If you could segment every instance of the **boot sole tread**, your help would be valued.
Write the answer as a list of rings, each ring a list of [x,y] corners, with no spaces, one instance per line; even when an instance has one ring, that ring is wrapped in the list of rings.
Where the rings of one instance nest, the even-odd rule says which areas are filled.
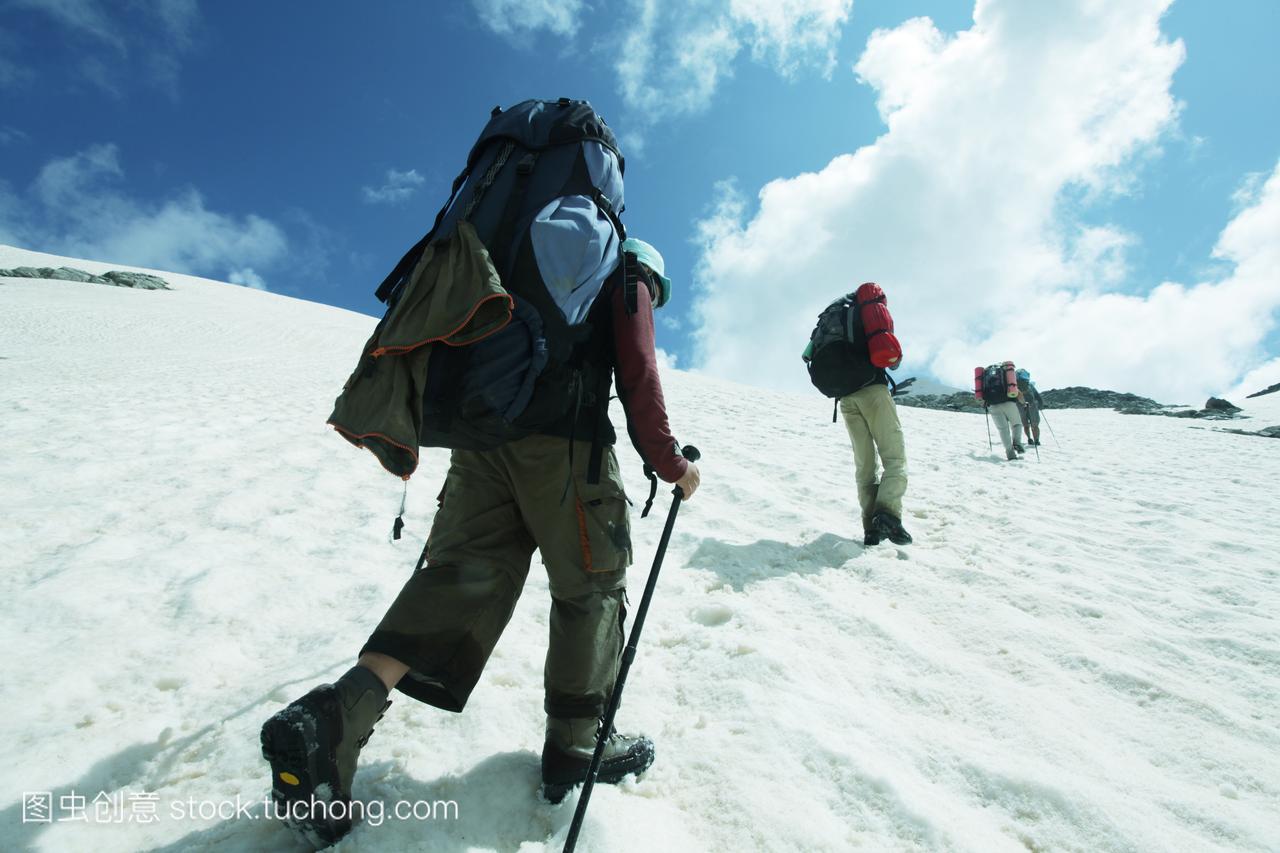
[[[300,839],[314,846],[325,846],[334,843],[350,830],[350,821],[332,821],[312,814],[309,818],[298,818],[292,805],[300,801],[309,803],[319,788],[327,784],[332,797],[316,799],[349,800],[349,793],[340,791],[337,767],[333,757],[339,735],[328,718],[330,701],[323,695],[308,694],[275,714],[263,724],[260,736],[263,757],[272,767],[272,799],[278,811],[286,813],[283,821]],[[297,784],[286,783],[283,773],[297,780]]]

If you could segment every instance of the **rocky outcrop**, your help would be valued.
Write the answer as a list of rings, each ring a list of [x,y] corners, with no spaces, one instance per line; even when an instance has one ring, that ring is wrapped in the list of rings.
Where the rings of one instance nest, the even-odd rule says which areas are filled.
[[[1046,408],[1054,409],[1073,408],[1110,408],[1125,414],[1163,414],[1168,407],[1151,399],[1128,393],[1094,389],[1080,386],[1072,386],[1042,392],[1042,397]]]
[[[942,395],[928,395],[910,394],[893,398],[899,406],[974,413],[981,414],[983,409],[971,392],[959,392],[954,394]]]
[[[1230,428],[1224,428],[1219,431],[1241,435],[1248,435],[1261,437],[1280,438],[1280,424],[1255,431]]]
[[[156,290],[161,289],[166,290],[170,289],[166,281],[160,277],[148,274],[133,272],[112,270],[102,275],[108,282],[118,286],[139,289]]]
[[[1196,419],[1221,420],[1235,418],[1242,410],[1225,400],[1210,397],[1203,409],[1165,405],[1151,399],[1132,394],[1077,386],[1045,391],[1041,393],[1045,409],[1087,409],[1110,408],[1122,414],[1157,415]],[[895,397],[897,404],[903,406],[980,414],[985,410],[970,391],[945,395],[922,395],[910,394]]]
[[[1166,407],[1150,399],[1131,394],[1075,386],[1040,392],[1046,409],[1079,408],[1112,408],[1123,413],[1144,414],[1163,414]],[[966,391],[945,395],[920,395],[912,394],[895,398],[898,405],[939,410],[967,412],[981,414],[984,409],[972,392]]]
[[[1219,420],[1233,419],[1242,410],[1224,399],[1210,397],[1203,408],[1199,410],[1189,409],[1183,409],[1175,411],[1167,411],[1158,413],[1174,417],[1200,419]]]
[[[1260,391],[1247,395],[1247,398],[1255,398],[1280,391],[1280,383],[1276,383]]]
[[[68,267],[52,268],[19,267],[14,269],[0,269],[0,276],[40,279],[48,279],[92,283],[146,290],[167,290],[171,289],[164,279],[150,274],[113,270],[100,275],[91,274],[84,271]]]

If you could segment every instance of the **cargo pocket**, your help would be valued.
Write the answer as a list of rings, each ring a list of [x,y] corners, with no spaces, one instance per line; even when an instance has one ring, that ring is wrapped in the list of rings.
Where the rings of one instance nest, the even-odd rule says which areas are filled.
[[[576,509],[580,547],[585,571],[594,574],[616,572],[623,570],[632,563],[632,552],[628,506],[624,490],[618,479],[614,462],[602,475],[599,484],[586,484],[584,474],[575,473]]]

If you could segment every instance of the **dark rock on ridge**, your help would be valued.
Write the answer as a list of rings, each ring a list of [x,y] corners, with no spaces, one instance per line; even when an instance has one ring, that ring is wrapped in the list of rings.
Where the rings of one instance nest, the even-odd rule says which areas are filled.
[[[1276,383],[1260,391],[1247,395],[1247,398],[1255,398],[1280,391],[1280,383]]]
[[[1242,410],[1222,398],[1210,398],[1202,409],[1165,405],[1149,398],[1127,393],[1096,389],[1080,386],[1042,391],[1041,395],[1046,409],[1086,409],[1109,408],[1123,414],[1146,415],[1158,415],[1183,418],[1216,420],[1233,418]],[[910,395],[895,397],[896,402],[902,406],[982,414],[983,408],[970,391],[946,395]]]
[[[100,275],[94,275],[78,269],[68,267],[52,268],[19,267],[11,270],[0,269],[0,276],[39,279],[48,279],[92,283],[146,290],[167,290],[171,289],[165,280],[157,276],[143,273],[113,270]]]

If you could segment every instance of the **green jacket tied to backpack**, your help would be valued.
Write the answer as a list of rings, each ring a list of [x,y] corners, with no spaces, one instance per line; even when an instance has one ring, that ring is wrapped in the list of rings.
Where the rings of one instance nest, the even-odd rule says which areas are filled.
[[[363,355],[336,402],[328,423],[356,446],[368,448],[388,471],[407,479],[417,467],[419,438],[422,422],[422,399],[430,358],[437,346],[461,346],[484,339],[505,327],[512,317],[512,300],[470,223],[462,222],[448,239],[430,244],[413,272],[403,297],[392,307],[364,347]]]

